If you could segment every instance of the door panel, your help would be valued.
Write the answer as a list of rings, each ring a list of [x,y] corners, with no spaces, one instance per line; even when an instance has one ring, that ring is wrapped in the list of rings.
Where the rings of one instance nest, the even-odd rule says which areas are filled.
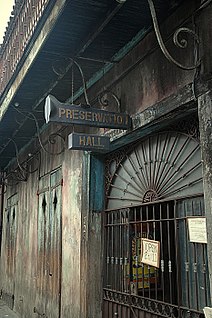
[[[62,203],[61,198],[61,171],[60,169],[40,179],[39,203],[38,220],[38,278],[37,288],[39,289],[39,296],[37,300],[37,307],[35,308],[35,312],[49,318],[56,318],[60,317],[60,306],[61,284],[61,211],[62,211],[61,207]]]

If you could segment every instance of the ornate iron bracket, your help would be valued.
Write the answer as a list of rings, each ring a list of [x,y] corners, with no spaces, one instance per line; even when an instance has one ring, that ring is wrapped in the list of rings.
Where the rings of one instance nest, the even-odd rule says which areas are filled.
[[[56,138],[58,138],[62,141],[62,145],[60,150],[55,152],[54,151],[50,151],[45,148],[45,146],[42,141],[41,138],[39,126],[36,116],[31,112],[26,112],[26,114],[23,112],[25,112],[24,110],[20,110],[14,107],[15,110],[27,118],[32,120],[35,122],[36,128],[37,133],[38,141],[43,151],[51,155],[60,155],[65,149],[65,141],[63,137],[58,133],[54,133],[48,136],[48,144],[51,145],[55,145],[56,143]],[[17,152],[16,153],[17,155]]]
[[[111,96],[111,98],[115,101],[118,111],[121,112],[121,106],[120,101],[116,94],[115,94],[112,92],[108,90],[105,90],[103,91],[99,94],[97,98],[98,98],[98,102],[99,102],[101,106],[106,107],[109,105],[109,96]]]
[[[16,158],[18,166],[15,169],[8,172],[0,172],[0,186],[4,189],[3,193],[6,193],[8,185],[9,186],[13,186],[19,182],[23,182],[27,181],[28,176],[38,170],[40,165],[40,154],[39,152],[34,154],[29,154],[27,160],[23,161],[25,162],[20,163],[18,155],[18,151],[17,146],[14,140],[10,139],[13,143],[15,147],[16,151]]]
[[[78,69],[81,76],[83,87],[84,96],[86,104],[89,105],[90,105],[89,98],[88,100],[87,88],[84,74],[82,69],[79,63],[74,60],[73,58],[68,57],[64,57],[60,56],[65,60],[66,59],[70,62],[71,60],[72,66],[71,64],[72,69],[74,64]],[[56,66],[52,65],[52,68],[55,74],[61,77],[66,73],[66,69],[63,73],[58,72],[55,67]],[[73,93],[73,83],[72,84],[72,95]],[[73,95],[72,97],[72,104],[73,102]],[[72,82],[73,82],[73,78],[72,77]]]
[[[163,53],[168,60],[180,68],[184,70],[191,70],[195,69],[199,66],[201,62],[197,61],[194,65],[188,66],[186,66],[180,63],[173,58],[167,49],[165,45],[161,35],[157,18],[155,8],[153,2],[153,0],[148,0],[148,2],[150,10],[154,28],[158,43]],[[199,39],[197,34],[192,30],[188,28],[184,27],[177,29],[173,37],[173,41],[176,46],[180,48],[186,48],[188,43],[186,39],[183,39],[179,40],[179,34],[183,32],[192,35],[197,44],[199,44]]]

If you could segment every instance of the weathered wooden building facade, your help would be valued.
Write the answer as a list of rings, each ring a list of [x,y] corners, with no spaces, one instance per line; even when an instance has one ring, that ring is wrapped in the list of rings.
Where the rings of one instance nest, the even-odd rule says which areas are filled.
[[[211,307],[212,278],[212,200],[211,126],[212,18],[212,4],[210,0],[165,1],[157,0],[81,0],[26,0],[16,2],[0,52],[0,131],[1,213],[0,288],[2,298],[22,317],[106,318],[119,317],[202,317],[204,307]],[[92,121],[92,109],[131,115],[131,125],[129,129],[107,129],[110,119],[94,119],[107,124],[91,127],[82,121]],[[45,122],[45,115],[51,117],[52,113],[44,115],[44,106],[49,94],[68,107],[78,104],[79,112],[64,111],[66,123]],[[81,150],[69,150],[68,140],[71,133],[82,133]],[[110,149],[104,152],[98,148],[100,141],[91,136],[110,136]],[[81,119],[81,125],[72,122],[74,115],[76,120]],[[144,261],[144,251],[148,247],[148,252]],[[97,150],[90,151],[95,145]]]

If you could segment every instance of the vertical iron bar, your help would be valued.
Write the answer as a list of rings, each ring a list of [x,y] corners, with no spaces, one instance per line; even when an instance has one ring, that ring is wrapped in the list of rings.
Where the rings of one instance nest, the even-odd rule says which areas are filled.
[[[162,215],[162,207],[161,203],[159,207],[160,211],[160,233],[161,249],[161,277],[162,293],[162,299],[164,302],[165,298],[165,290],[164,273],[165,269],[164,254],[163,247],[164,249],[163,244],[163,232]]]
[[[185,245],[186,249],[185,248],[186,256],[186,268],[187,286],[187,292],[188,306],[190,309],[191,304],[190,303],[190,286],[189,271],[190,267],[189,252],[189,239],[188,228],[186,223],[187,217],[187,211],[185,202],[183,202],[184,210],[185,219],[184,223],[185,225],[185,235],[186,243]]]
[[[114,283],[115,279],[114,270],[114,260],[115,262],[114,257],[114,211],[112,211],[111,214],[111,289],[115,289]]]
[[[128,283],[130,272],[129,274],[128,257],[129,257],[128,252],[128,239],[129,241],[128,230],[129,223],[128,216],[128,210],[126,210],[124,214],[125,216],[124,237],[123,235],[124,245],[123,243],[124,251],[123,265],[124,271],[124,292],[127,292],[128,290],[127,281]]]
[[[135,257],[134,261],[135,267],[135,273],[136,278],[135,276],[136,283],[135,281],[136,285],[136,293],[138,290],[138,266],[139,262],[138,257],[138,252],[139,238],[137,232],[137,221],[136,212],[136,208],[134,208],[134,214],[133,212],[134,218],[134,235],[135,249],[135,253],[134,257]],[[133,278],[133,282],[134,284],[134,280]]]
[[[126,243],[127,249],[126,266],[126,272],[128,276],[127,285],[127,289],[128,293],[130,290],[130,286],[129,286],[131,278],[131,264],[132,266],[131,257],[132,259],[131,250],[131,245],[130,228],[130,222],[129,224],[130,214],[131,210],[129,209],[127,212],[127,239]]]
[[[118,290],[118,277],[119,279],[118,268],[117,260],[118,254],[118,233],[119,235],[118,231],[119,229],[117,224],[118,222],[118,213],[117,210],[114,214],[115,218],[114,227],[114,264],[115,278],[114,283],[115,281],[115,288],[113,289]]]
[[[149,211],[149,207],[148,205],[146,209],[147,215],[147,238],[149,239],[151,238],[150,233],[150,224],[149,220],[150,218]],[[148,264],[148,292],[149,298],[151,297],[151,293],[150,282],[151,278],[150,273],[150,267]]]
[[[193,247],[194,255],[194,264],[193,264],[194,266],[193,271],[194,269],[195,283],[196,299],[197,310],[199,310],[199,298],[198,283],[198,273],[197,258],[197,243],[192,243]]]
[[[205,248],[204,244],[202,248],[203,250],[203,265],[204,269],[203,267],[204,275],[203,273],[204,277],[204,283],[205,299],[205,306],[208,306],[208,297],[207,288],[207,284],[206,269],[206,259],[205,252]]]
[[[105,212],[105,223],[106,229],[105,227],[106,239],[106,271],[106,278],[105,287],[109,288],[110,280],[110,257],[109,253],[110,249],[110,227],[108,226],[110,222],[110,214],[107,212]]]
[[[140,222],[141,232],[141,245],[142,243],[142,238],[144,237],[143,228],[143,216],[145,207],[140,207],[140,218],[141,224]],[[144,273],[144,265],[143,263],[141,264],[142,268],[141,266],[142,270],[142,294],[144,298],[144,278],[145,280]],[[142,244],[141,247],[142,249]]]
[[[197,257],[197,243],[192,243],[193,247],[194,257],[194,262],[193,267],[194,265],[193,271],[194,269],[195,283],[196,299],[197,311],[199,308],[199,296],[198,285],[199,287],[198,280],[198,274]],[[192,213],[193,217],[195,215],[194,208],[194,203],[192,199]]]
[[[177,211],[177,204],[175,199],[174,204],[174,225],[175,231],[174,236],[175,234],[175,246],[176,248],[175,253],[176,259],[175,257],[176,267],[176,281],[178,282],[178,286],[176,286],[177,290],[177,296],[178,314],[180,318],[180,312],[181,298],[180,293],[181,285],[180,276],[179,259],[179,243],[178,230]]]
[[[208,300],[207,283],[207,276],[206,272],[207,273],[206,269],[207,267],[206,263],[207,261],[206,252],[206,248],[204,244],[202,246],[202,250],[203,266],[204,283],[205,299],[205,306],[208,306]],[[201,215],[204,215],[204,209],[202,205],[202,201],[200,197],[200,209]]]
[[[169,278],[169,291],[170,297],[169,301],[172,305],[173,303],[172,286],[172,260],[171,255],[170,238],[170,207],[169,203],[166,204],[167,220],[167,224],[168,240],[168,256],[169,262],[168,266]]]
[[[122,291],[122,270],[120,261],[121,259],[122,252],[121,235],[121,210],[119,210],[118,213],[118,219],[119,227],[118,225],[119,237],[119,242],[117,237],[117,240],[119,248],[117,255],[117,269],[119,273],[118,277],[118,281],[119,291]]]
[[[155,279],[154,277],[155,283],[155,298],[157,301],[158,297],[158,271],[156,267],[155,266],[154,271]],[[153,205],[153,221],[154,219],[153,226],[153,240],[156,240],[156,221],[155,223],[156,219],[155,210],[155,205]]]
[[[122,262],[123,258],[123,236],[122,232],[123,226],[123,211],[120,210],[119,219],[120,227],[119,225],[120,239],[120,244],[119,242],[120,246],[119,262],[120,272],[120,291],[123,292],[123,283],[124,279],[123,274],[123,260]]]
[[[131,294],[131,283],[133,280],[133,272],[132,265],[133,267],[132,254],[132,235],[131,231],[132,232],[130,227],[131,225],[130,226],[131,211],[132,213],[131,208],[129,214],[128,231],[128,244],[129,260],[128,258],[129,264],[129,280],[128,285],[129,283],[128,290],[129,294]]]

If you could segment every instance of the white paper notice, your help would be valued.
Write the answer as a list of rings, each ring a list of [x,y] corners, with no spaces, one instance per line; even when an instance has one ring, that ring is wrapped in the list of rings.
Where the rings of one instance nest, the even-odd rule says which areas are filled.
[[[207,243],[207,237],[206,222],[206,218],[204,217],[190,217],[187,219],[188,223],[189,237],[190,242],[199,243]]]
[[[208,307],[204,307],[203,310],[204,313],[206,318],[212,318],[212,308]]]

